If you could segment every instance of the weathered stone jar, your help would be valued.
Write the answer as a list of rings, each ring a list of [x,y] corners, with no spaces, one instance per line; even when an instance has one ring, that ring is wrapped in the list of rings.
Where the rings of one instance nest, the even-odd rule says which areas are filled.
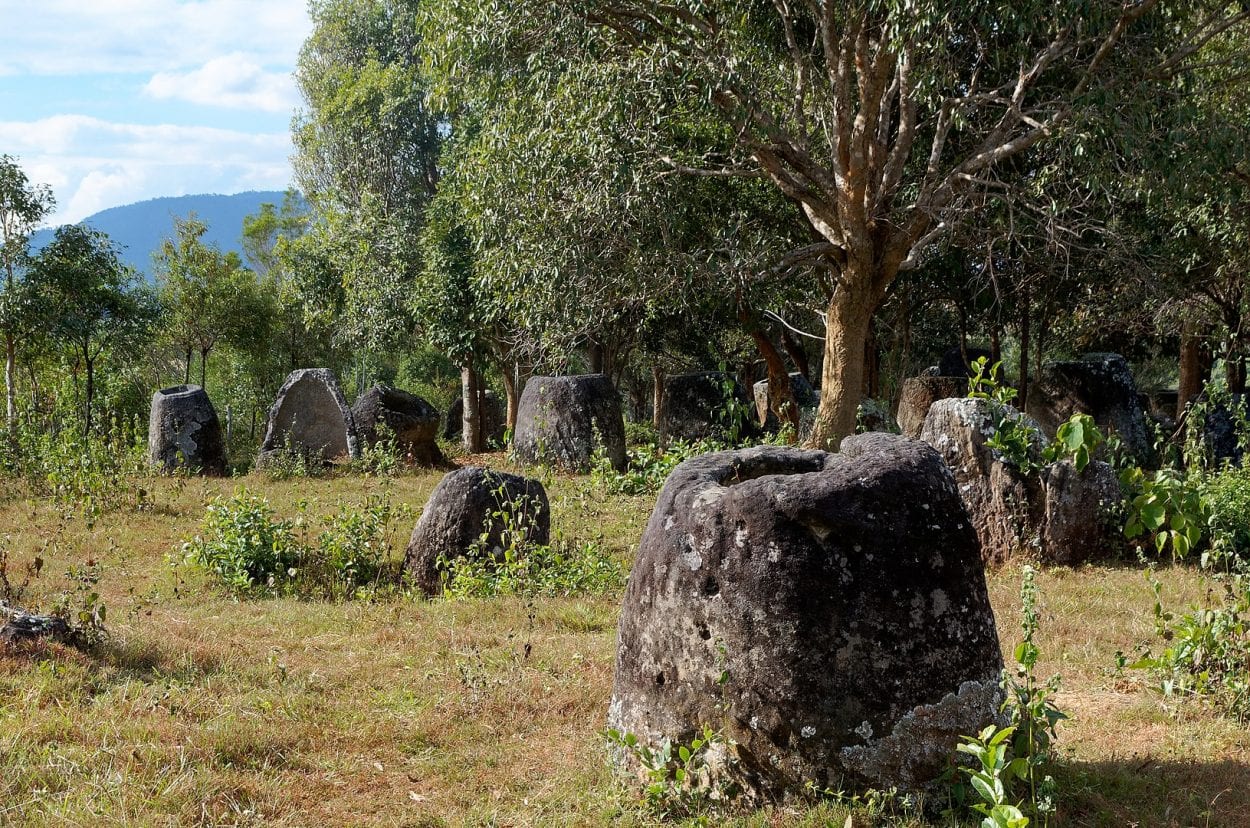
[[[595,451],[601,448],[614,469],[624,470],[626,462],[625,434],[619,396],[609,377],[600,374],[569,376],[534,376],[527,381],[520,400],[512,451],[515,457],[524,462],[548,463],[574,471],[588,471]]]
[[[352,408],[352,414],[359,439],[371,447],[382,438],[384,430],[388,432],[398,449],[418,464],[435,465],[445,461],[436,441],[441,421],[439,411],[425,399],[403,390],[379,383],[366,390],[356,401]]]
[[[550,509],[547,494],[539,481],[507,473],[476,467],[465,467],[446,474],[433,491],[412,533],[406,552],[404,569],[416,585],[428,596],[442,592],[442,575],[438,566],[440,559],[449,560],[472,554],[497,557],[502,554],[506,531],[519,532],[527,543],[547,544],[550,536]]]
[[[622,607],[609,726],[656,747],[666,738],[685,743],[705,725],[722,732],[732,747],[711,758],[711,776],[738,784],[751,799],[778,799],[804,790],[807,784],[921,788],[945,770],[960,738],[996,719],[1002,661],[976,538],[949,472],[932,447],[892,435],[867,434],[845,440],[841,454],[771,447],[708,454],[682,463],[666,481],[642,539]],[[627,753],[621,754],[626,771],[638,771]]]
[[[149,425],[149,455],[150,463],[166,472],[173,472],[180,467],[211,475],[223,475],[226,470],[226,452],[220,423],[214,407],[206,392],[198,385],[180,385],[155,391],[151,402]]]

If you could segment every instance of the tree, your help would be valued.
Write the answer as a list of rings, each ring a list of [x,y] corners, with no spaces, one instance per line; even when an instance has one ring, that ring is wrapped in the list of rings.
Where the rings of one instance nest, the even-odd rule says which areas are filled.
[[[184,383],[190,383],[193,353],[200,355],[200,385],[206,385],[209,355],[220,341],[241,342],[265,329],[266,305],[255,274],[243,267],[236,252],[223,253],[214,245],[207,245],[201,240],[208,226],[193,216],[175,220],[175,239],[165,239],[154,257],[159,285],[159,296],[164,312],[163,335],[185,355]]]
[[[135,272],[121,263],[116,249],[105,234],[82,225],[66,225],[57,229],[53,239],[38,255],[32,265],[32,281],[38,285],[41,303],[53,337],[65,345],[73,358],[85,371],[83,426],[85,435],[92,431],[96,364],[107,348],[139,337],[153,319],[155,308],[150,296],[140,287]]]
[[[6,417],[10,430],[16,422],[16,354],[21,340],[32,328],[32,296],[23,274],[28,264],[28,244],[30,232],[51,212],[55,203],[49,187],[31,185],[26,175],[12,156],[4,155],[0,157],[0,260],[4,268],[4,290],[0,300],[0,326],[3,330],[5,350]]]
[[[632,70],[636,95],[651,95],[657,116],[638,124],[653,135],[661,153],[670,152],[662,127],[667,118],[695,107],[719,119],[729,140],[695,156],[671,155],[673,168],[701,175],[761,175],[796,205],[818,240],[807,252],[833,269],[824,305],[825,336],[821,402],[812,441],[827,447],[854,430],[871,320],[899,273],[921,263],[934,242],[973,216],[1007,161],[1031,150],[1077,121],[1085,108],[1130,92],[1129,79],[1164,78],[1187,67],[1204,48],[1245,23],[1250,13],[1224,3],[1102,2],[937,3],[896,0],[729,2],[625,0],[528,3],[504,15],[492,0],[439,5],[443,30],[463,32],[468,51],[499,67],[500,83],[515,83],[516,75],[549,73],[553,65],[612,63]]]

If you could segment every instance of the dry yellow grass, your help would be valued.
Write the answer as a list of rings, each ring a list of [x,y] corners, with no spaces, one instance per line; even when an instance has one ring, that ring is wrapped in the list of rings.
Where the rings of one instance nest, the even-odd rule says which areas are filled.
[[[244,481],[145,481],[156,508],[105,514],[93,527],[12,492],[0,506],[0,529],[17,564],[41,553],[48,563],[27,598],[46,606],[65,585],[60,572],[91,557],[103,564],[102,596],[109,609],[111,641],[90,656],[62,647],[0,658],[0,825],[636,825],[650,822],[611,777],[600,738],[609,694],[619,597],[429,602],[406,598],[337,604],[286,599],[236,601],[222,595],[204,575],[170,563],[181,543],[197,530],[206,502],[243,482],[288,516],[303,499],[315,515],[386,489],[394,501],[419,509],[440,475],[433,472],[387,480],[356,477],[270,482],[256,475]],[[1114,676],[1114,655],[1152,637],[1152,595],[1137,567],[1043,571],[1042,675],[1063,674],[1060,705],[1072,714],[1059,743],[1064,825],[1250,826],[1250,759],[1245,728],[1203,711],[1170,714],[1137,676]],[[557,478],[551,482],[556,526],[573,540],[601,539],[627,559],[650,511],[648,498],[607,498],[576,478]],[[1010,567],[990,575],[992,597],[1007,652],[1018,636],[1020,570]],[[739,825],[842,825],[846,812],[829,805],[743,814]],[[1178,606],[1204,599],[1204,581],[1189,569],[1163,571],[1168,599]]]

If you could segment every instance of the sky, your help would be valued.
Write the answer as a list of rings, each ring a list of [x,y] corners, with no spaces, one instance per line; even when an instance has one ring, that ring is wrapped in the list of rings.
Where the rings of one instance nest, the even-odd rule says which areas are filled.
[[[311,29],[306,0],[0,0],[0,155],[14,155],[32,183],[51,185],[58,205],[48,225],[76,222],[103,209],[161,196],[285,189],[291,182],[290,121],[300,101],[292,76],[299,49]]]

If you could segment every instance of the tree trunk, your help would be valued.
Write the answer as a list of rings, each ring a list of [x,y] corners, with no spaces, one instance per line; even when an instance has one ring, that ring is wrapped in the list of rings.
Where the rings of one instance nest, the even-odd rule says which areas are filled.
[[[591,337],[588,344],[587,351],[587,358],[588,372],[591,374],[597,374],[604,373],[604,348],[602,343],[595,337]]]
[[[781,328],[781,341],[786,352],[795,368],[806,380],[811,381],[810,364],[806,351],[802,344],[791,334],[784,324]]]
[[[518,378],[518,369],[516,365],[503,364],[500,369],[506,398],[506,427],[509,433],[513,433],[515,430],[519,405]]]
[[[477,392],[478,378],[470,360],[462,369],[462,400],[463,404],[462,423],[462,439],[465,450],[470,453],[478,453],[482,451],[480,421],[479,396]]]
[[[1201,341],[1191,323],[1187,323],[1183,329],[1180,348],[1178,394],[1176,416],[1178,420],[1183,417],[1189,401],[1201,392],[1203,379],[1201,375]]]
[[[808,444],[815,449],[837,450],[843,438],[855,433],[861,390],[863,386],[865,346],[876,305],[873,296],[863,289],[855,290],[842,286],[835,293],[827,311],[820,405]]]
[[[990,349],[991,353],[990,362],[991,365],[1001,363],[1002,359],[1001,336],[1001,325],[996,321],[990,326]]]
[[[875,331],[870,324],[865,341],[863,389],[863,396],[867,398],[876,399],[880,398],[880,355]]]
[[[651,367],[653,389],[652,393],[653,399],[652,423],[658,437],[662,438],[664,387],[665,374],[662,368],[657,364]]]
[[[14,431],[17,419],[16,404],[16,357],[16,343],[14,337],[7,332],[5,337],[6,353],[5,377],[6,391],[6,418],[10,433]]]
[[[1019,375],[1018,380],[1019,391],[1018,396],[1018,407],[1022,412],[1027,404],[1030,372],[1029,363],[1030,333],[1029,298],[1027,291],[1022,296],[1022,305],[1019,322],[1020,350],[1018,366]]]
[[[743,297],[739,293],[738,300],[738,312],[739,320],[751,337],[766,365],[768,390],[768,407],[778,418],[781,422],[790,424],[792,429],[791,442],[796,442],[800,426],[800,412],[794,396],[788,372],[781,354],[758,322],[758,317],[745,305]]]
[[[88,356],[85,360],[86,378],[84,430],[84,435],[90,436],[92,428],[94,388],[94,360]]]
[[[211,349],[201,348],[200,353],[201,358],[200,385],[202,389],[207,390],[206,385],[206,379],[207,361],[209,353]]]

